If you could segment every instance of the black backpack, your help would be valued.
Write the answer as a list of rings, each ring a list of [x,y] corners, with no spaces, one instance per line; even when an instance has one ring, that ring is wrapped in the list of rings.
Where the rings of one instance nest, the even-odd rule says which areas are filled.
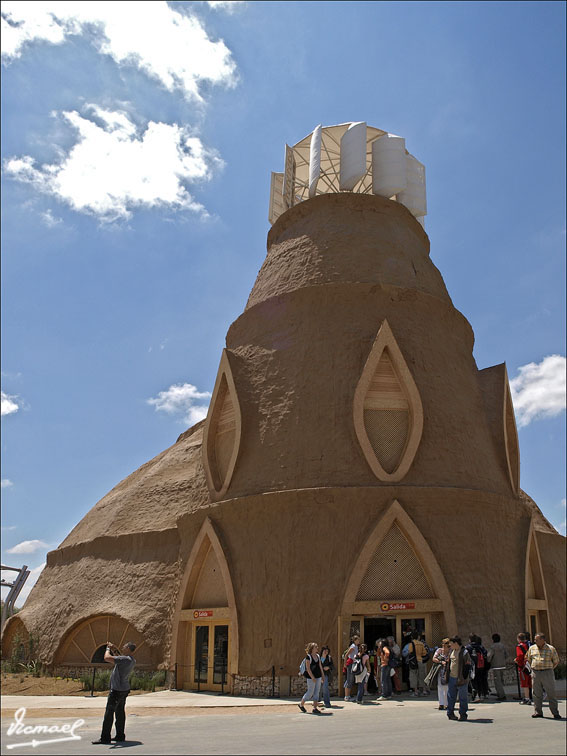
[[[412,640],[411,644],[413,651],[409,653],[407,658],[408,662],[409,669],[418,669],[418,662],[416,653],[415,645]]]
[[[391,648],[390,650],[390,655],[389,653],[388,663],[389,667],[395,668],[399,665],[399,661],[397,656]]]

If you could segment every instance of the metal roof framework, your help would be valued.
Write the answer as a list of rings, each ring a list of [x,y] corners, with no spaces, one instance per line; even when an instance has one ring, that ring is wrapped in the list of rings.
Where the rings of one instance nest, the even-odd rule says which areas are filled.
[[[351,122],[325,127],[320,125],[293,146],[285,145],[284,172],[272,172],[270,197],[269,220],[272,225],[281,214],[291,207],[317,195],[347,191],[368,194],[384,194],[373,182],[376,173],[385,167],[387,172],[392,171],[391,157],[387,156],[384,164],[384,150],[379,157],[373,146],[378,138],[387,137],[390,144],[398,141],[398,150],[402,150],[402,185],[405,190],[388,197],[406,205],[422,225],[426,211],[425,188],[425,168],[405,148],[405,140],[378,128],[369,126],[364,122]],[[393,172],[400,173],[398,155],[398,165]],[[381,167],[377,169],[377,161],[381,161]]]

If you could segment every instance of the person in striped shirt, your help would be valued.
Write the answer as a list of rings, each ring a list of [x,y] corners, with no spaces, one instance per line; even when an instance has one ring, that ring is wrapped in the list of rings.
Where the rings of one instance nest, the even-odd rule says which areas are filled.
[[[558,708],[558,703],[555,688],[554,668],[559,664],[559,657],[555,648],[547,643],[544,634],[540,632],[535,635],[535,642],[526,652],[525,659],[532,669],[534,710],[531,718],[543,718],[542,702],[544,689],[547,694],[550,711],[555,719],[561,719]]]

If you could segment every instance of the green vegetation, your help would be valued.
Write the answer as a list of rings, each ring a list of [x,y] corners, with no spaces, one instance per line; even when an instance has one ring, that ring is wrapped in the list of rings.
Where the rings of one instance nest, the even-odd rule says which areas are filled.
[[[23,638],[17,633],[12,640],[10,657],[6,660],[2,660],[2,672],[6,672],[15,673],[24,671],[29,674],[35,677],[39,677],[46,672],[43,665],[38,658],[39,638],[38,634],[30,633],[27,638]]]
[[[131,690],[142,690],[150,692],[154,692],[157,688],[163,688],[165,685],[166,673],[164,669],[157,671],[142,671],[134,672],[130,678],[130,684]],[[94,691],[102,691],[109,690],[111,670],[103,670],[97,669],[95,674]],[[83,690],[91,690],[92,682],[92,672],[86,672],[81,675],[80,680],[82,684]]]
[[[94,691],[104,691],[109,689],[111,670],[109,669],[97,669],[94,678]],[[82,684],[83,690],[91,690],[93,678],[92,672],[84,672],[79,679]]]

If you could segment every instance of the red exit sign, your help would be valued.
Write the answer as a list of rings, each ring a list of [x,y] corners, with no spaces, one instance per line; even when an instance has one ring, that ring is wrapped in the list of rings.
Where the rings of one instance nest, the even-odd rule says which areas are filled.
[[[194,613],[194,618],[197,619],[201,618],[212,617],[213,615],[213,610],[195,610]]]
[[[383,612],[394,611],[406,610],[410,610],[415,608],[415,603],[411,602],[405,602],[391,603],[385,602],[381,604],[381,609]]]

